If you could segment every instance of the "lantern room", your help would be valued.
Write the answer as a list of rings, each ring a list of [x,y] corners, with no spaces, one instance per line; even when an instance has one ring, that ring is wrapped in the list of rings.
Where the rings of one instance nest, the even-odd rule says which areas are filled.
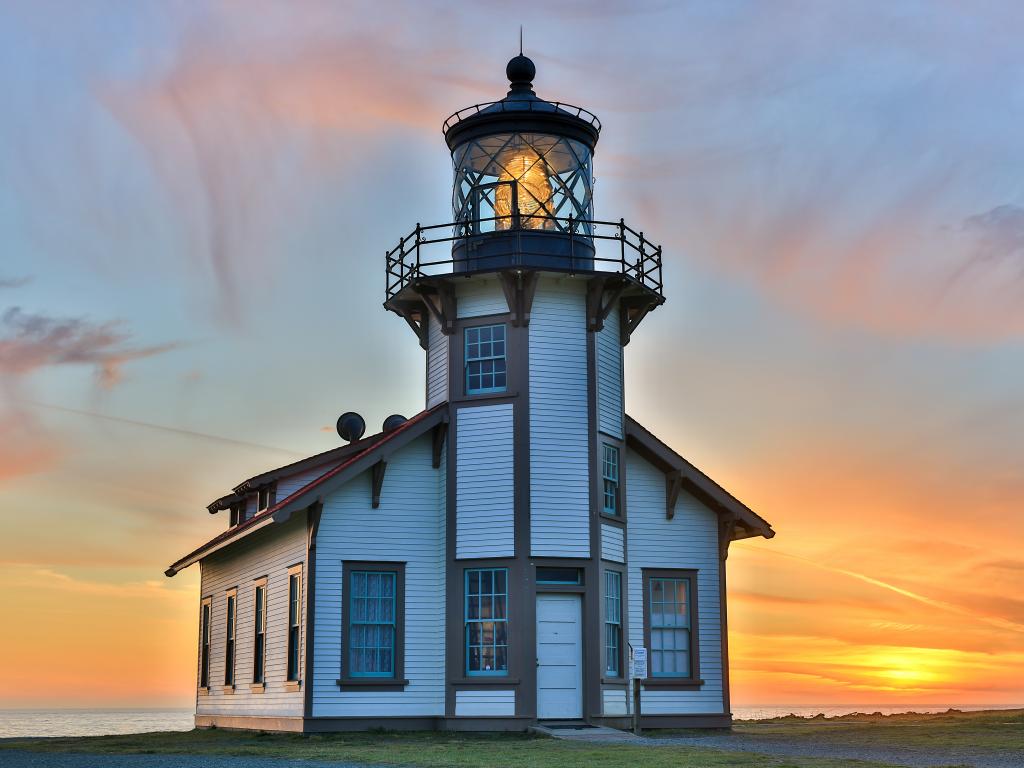
[[[622,304],[622,344],[646,313],[663,302],[660,247],[622,220],[604,222],[595,217],[593,201],[593,159],[602,124],[595,115],[581,107],[540,98],[534,91],[535,64],[520,53],[505,66],[510,88],[502,99],[461,109],[445,120],[442,130],[453,161],[452,222],[417,226],[386,254],[386,307],[402,316],[416,332],[424,349],[427,345],[427,316],[434,315],[445,335],[454,332],[455,279],[495,273],[517,296],[543,272],[582,276],[590,281],[589,329],[598,330],[614,303]],[[524,323],[528,308],[521,308]]]
[[[572,270],[593,268],[592,160],[601,125],[595,116],[581,108],[538,98],[532,84],[536,69],[531,59],[519,54],[505,67],[511,88],[503,100],[462,109],[447,120],[443,128],[453,161],[453,257],[456,272],[511,266],[551,267]]]

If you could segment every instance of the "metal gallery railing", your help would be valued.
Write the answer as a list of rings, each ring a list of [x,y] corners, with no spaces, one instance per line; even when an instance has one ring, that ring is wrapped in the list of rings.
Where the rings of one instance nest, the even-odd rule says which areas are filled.
[[[649,241],[642,231],[633,230],[622,220],[606,221],[517,214],[426,226],[418,223],[413,231],[401,239],[396,247],[386,253],[386,300],[390,300],[412,282],[431,276],[492,271],[519,266],[572,273],[581,272],[618,273],[663,298],[662,263],[662,247]],[[533,249],[547,237],[567,240],[567,253],[557,253],[548,248]],[[501,238],[503,243],[513,238],[513,243],[492,253],[479,253],[478,247],[493,238]],[[523,226],[523,221],[539,220],[552,223],[553,229],[538,229]],[[616,242],[618,247],[596,248],[601,242]],[[494,231],[481,231],[485,225],[494,225]]]
[[[530,112],[559,113],[578,118],[590,124],[599,134],[601,129],[600,120],[591,112],[581,107],[563,102],[552,102],[540,99],[525,99],[507,98],[502,100],[476,104],[462,109],[449,116],[443,123],[442,132],[446,134],[453,126],[465,119],[485,111],[494,112]]]

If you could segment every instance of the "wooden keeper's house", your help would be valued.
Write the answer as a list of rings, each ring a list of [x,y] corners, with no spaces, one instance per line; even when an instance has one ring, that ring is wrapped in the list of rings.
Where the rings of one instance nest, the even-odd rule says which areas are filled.
[[[363,438],[360,417],[347,413],[338,423],[350,444],[250,478],[208,508],[230,517],[227,530],[169,567],[168,577],[197,562],[201,569],[196,725],[305,732],[379,728],[522,730],[541,721],[570,721],[626,727],[631,717],[630,648],[648,649],[648,673],[640,680],[643,727],[722,727],[730,724],[724,564],[731,541],[774,534],[769,524],[623,412],[623,349],[647,313],[664,303],[660,249],[622,221],[595,221],[592,205],[592,160],[601,125],[588,111],[535,96],[533,62],[519,54],[506,67],[511,87],[503,100],[462,110],[443,124],[454,167],[454,223],[416,229],[387,256],[386,308],[406,320],[426,353],[426,409],[411,418],[391,417],[381,433]]]

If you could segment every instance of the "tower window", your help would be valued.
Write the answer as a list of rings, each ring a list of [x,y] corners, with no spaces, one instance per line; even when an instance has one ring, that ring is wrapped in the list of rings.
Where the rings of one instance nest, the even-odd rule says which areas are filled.
[[[605,572],[605,606],[606,656],[605,673],[610,677],[616,678],[621,676],[622,619],[621,612],[621,576],[619,572],[609,570]]]
[[[499,392],[505,391],[507,386],[506,363],[506,329],[504,324],[465,328],[465,354],[466,394],[473,394]]]
[[[492,569],[472,569],[465,572],[466,671],[468,675],[506,675],[508,670],[507,599],[507,568]]]
[[[603,488],[603,512],[612,515],[619,515],[619,453],[618,448],[604,443],[603,448],[602,468]]]

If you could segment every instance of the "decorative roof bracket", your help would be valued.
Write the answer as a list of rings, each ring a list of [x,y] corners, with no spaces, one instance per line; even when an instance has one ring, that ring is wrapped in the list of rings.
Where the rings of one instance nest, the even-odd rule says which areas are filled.
[[[538,279],[538,272],[531,270],[514,270],[500,273],[500,279],[511,317],[511,326],[516,327],[528,327],[533,300]]]
[[[377,509],[380,505],[380,499],[387,463],[383,458],[372,466],[371,473],[371,494],[372,508]]]

